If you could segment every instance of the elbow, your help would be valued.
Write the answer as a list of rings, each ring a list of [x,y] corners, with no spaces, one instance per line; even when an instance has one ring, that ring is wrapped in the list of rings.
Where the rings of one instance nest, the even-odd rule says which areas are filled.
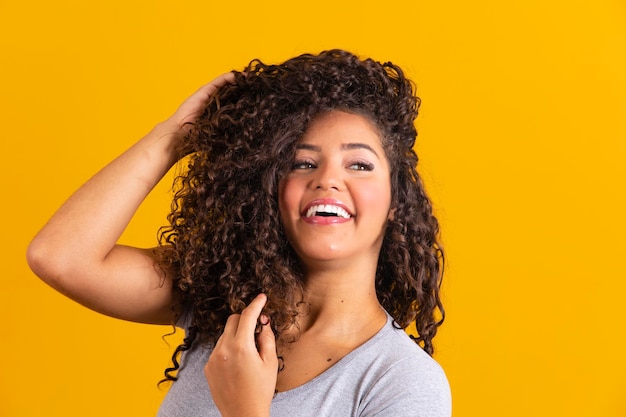
[[[56,252],[53,247],[39,237],[35,237],[31,242],[27,248],[26,255],[26,259],[29,266],[33,273],[47,283],[55,287],[55,283],[58,282],[63,275],[64,263],[61,256]]]

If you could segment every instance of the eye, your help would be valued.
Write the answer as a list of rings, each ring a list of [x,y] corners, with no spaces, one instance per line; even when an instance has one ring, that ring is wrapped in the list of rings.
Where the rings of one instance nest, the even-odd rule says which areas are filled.
[[[355,161],[350,164],[348,168],[352,170],[363,171],[371,171],[374,169],[374,165],[372,163],[365,161]]]
[[[311,161],[307,160],[296,160],[292,165],[292,170],[304,170],[316,168],[315,163]]]

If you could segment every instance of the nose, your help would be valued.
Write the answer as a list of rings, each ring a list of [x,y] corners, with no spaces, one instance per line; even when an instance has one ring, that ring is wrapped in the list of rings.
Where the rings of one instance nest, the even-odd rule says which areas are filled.
[[[327,190],[331,190],[333,189],[338,191],[343,189],[343,173],[340,166],[336,166],[335,164],[321,164],[316,170],[316,174],[313,183],[315,189]]]

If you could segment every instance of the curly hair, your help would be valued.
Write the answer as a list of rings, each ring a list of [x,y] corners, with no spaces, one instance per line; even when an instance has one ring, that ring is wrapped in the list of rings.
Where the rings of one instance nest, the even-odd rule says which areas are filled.
[[[376,281],[377,298],[401,329],[414,323],[414,339],[429,355],[433,353],[433,339],[445,316],[439,293],[443,271],[443,252],[438,241],[439,225],[416,169],[418,158],[413,148],[417,134],[414,124],[420,104],[412,83],[397,65],[363,59],[343,50],[329,50],[316,55],[304,54],[277,65],[268,65],[255,59],[241,72],[235,71],[235,82],[219,89],[211,99],[201,117],[190,126],[190,133],[179,149],[181,155],[188,155],[188,167],[176,180],[169,226],[160,231],[161,265],[176,269],[174,291],[187,309],[191,331],[173,355],[174,367],[166,370],[166,379],[176,379],[170,373],[178,368],[177,355],[190,347],[193,342],[214,343],[222,334],[228,315],[240,312],[260,291],[268,295],[266,310],[278,340],[296,321],[303,298],[303,269],[283,230],[278,209],[278,183],[291,168],[296,145],[313,118],[323,112],[340,110],[365,116],[377,126],[386,155],[390,163],[393,217],[388,223],[379,257]]]

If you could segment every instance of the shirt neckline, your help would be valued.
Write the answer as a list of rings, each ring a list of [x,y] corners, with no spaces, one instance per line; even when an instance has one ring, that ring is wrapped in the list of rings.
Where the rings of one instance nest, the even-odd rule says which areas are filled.
[[[274,397],[273,401],[281,401],[299,393],[300,391],[309,389],[312,386],[322,383],[331,376],[331,373],[341,372],[342,368],[344,368],[362,351],[367,349],[388,332],[393,329],[392,321],[393,319],[386,310],[387,319],[386,323],[369,339],[359,346],[354,349],[330,367],[318,375],[301,385],[285,391],[277,392]]]

